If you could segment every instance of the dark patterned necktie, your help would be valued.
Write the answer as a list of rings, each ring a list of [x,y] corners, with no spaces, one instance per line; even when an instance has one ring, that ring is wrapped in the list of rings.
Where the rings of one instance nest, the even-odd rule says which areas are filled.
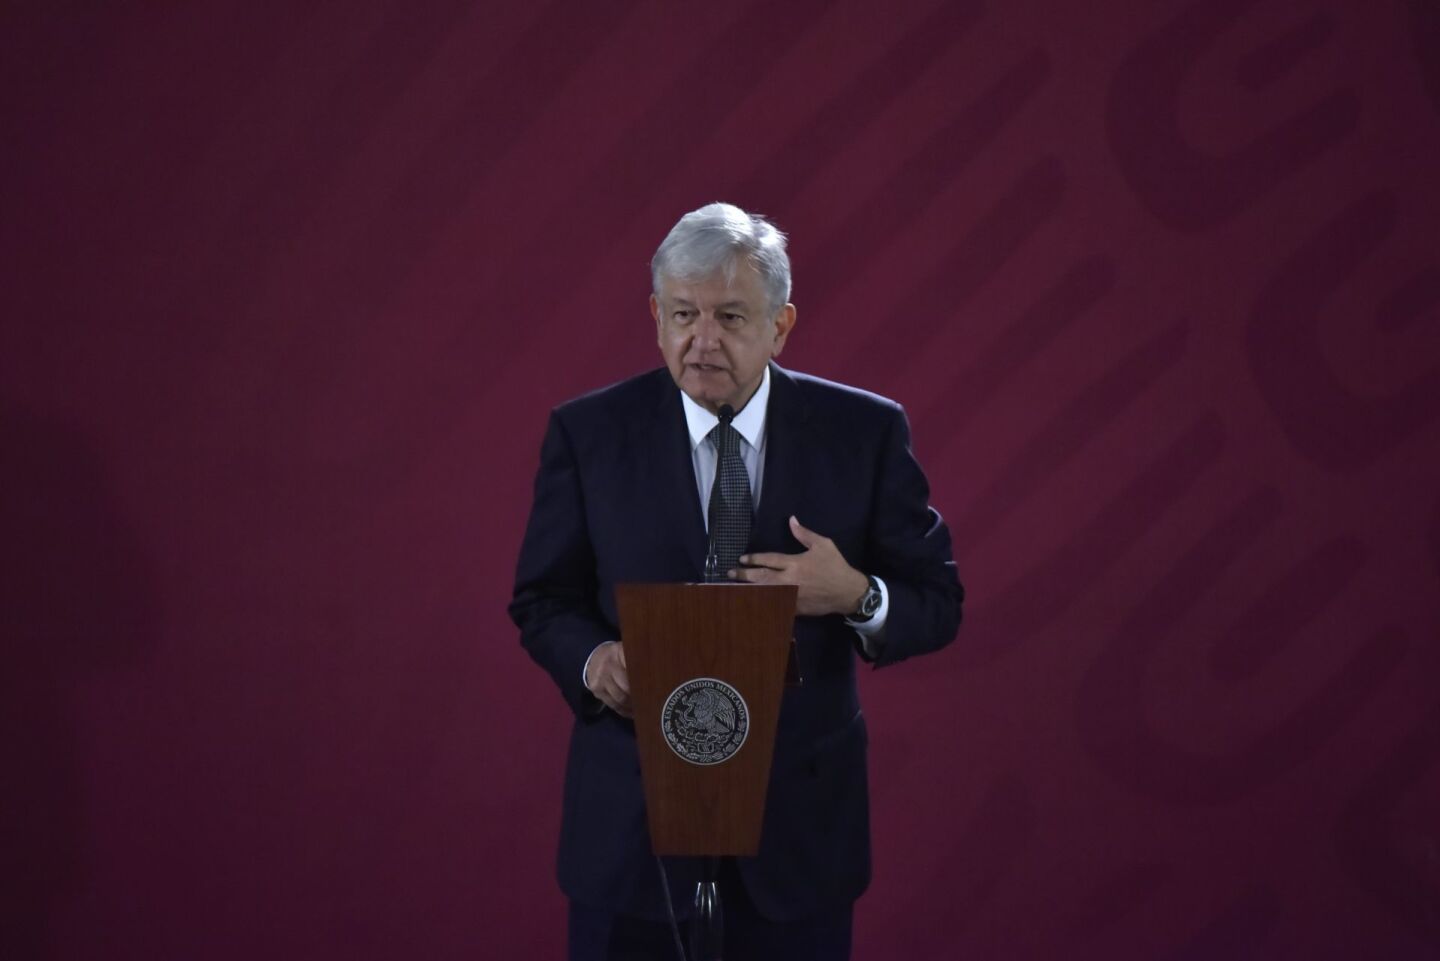
[[[711,554],[707,561],[706,580],[725,580],[728,571],[738,566],[738,558],[747,551],[752,525],[752,498],[748,475],[739,447],[742,438],[731,425],[733,414],[726,408],[721,414],[721,420],[709,435],[717,451],[717,468],[710,494],[708,515],[711,537]]]

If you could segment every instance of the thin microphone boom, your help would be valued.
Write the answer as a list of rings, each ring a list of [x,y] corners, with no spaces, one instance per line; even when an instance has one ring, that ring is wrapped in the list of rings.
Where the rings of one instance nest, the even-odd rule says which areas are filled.
[[[703,579],[707,583],[725,582],[724,572],[718,571],[718,558],[716,550],[714,517],[707,515],[708,540]],[[731,405],[723,404],[717,412],[721,425],[729,426],[736,413]],[[712,481],[710,502],[712,509],[716,500],[715,487],[719,482],[719,451],[717,443],[716,455],[717,469]]]

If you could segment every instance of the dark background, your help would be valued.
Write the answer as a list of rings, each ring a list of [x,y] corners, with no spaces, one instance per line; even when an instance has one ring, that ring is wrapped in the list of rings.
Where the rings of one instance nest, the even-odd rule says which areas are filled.
[[[648,257],[679,213],[720,198],[766,213],[792,234],[799,323],[783,362],[903,401],[971,595],[961,639],[948,652],[863,678],[872,739],[876,872],[857,919],[857,958],[1419,958],[1440,952],[1440,14],[1430,1],[1208,0],[874,4],[833,0],[730,5],[353,1],[319,6],[212,1],[184,4],[11,3],[0,16],[0,323],[4,653],[0,686],[5,958],[391,959],[559,956],[564,906],[552,877],[567,711],[503,614],[545,417],[553,403],[659,363],[646,306]]]

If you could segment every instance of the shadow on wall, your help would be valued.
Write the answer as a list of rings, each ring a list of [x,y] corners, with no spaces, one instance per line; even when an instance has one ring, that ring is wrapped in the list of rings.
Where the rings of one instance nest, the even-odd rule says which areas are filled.
[[[67,687],[77,679],[96,672],[131,667],[148,659],[155,645],[157,612],[148,567],[107,486],[99,457],[77,428],[0,403],[0,515],[3,519],[3,574],[0,578],[0,615],[3,619],[3,664],[0,670],[0,766],[6,785],[0,816],[0,846],[6,865],[0,885],[0,957],[40,959],[55,957],[54,929],[59,908],[79,891],[85,880],[86,823],[77,740]]]

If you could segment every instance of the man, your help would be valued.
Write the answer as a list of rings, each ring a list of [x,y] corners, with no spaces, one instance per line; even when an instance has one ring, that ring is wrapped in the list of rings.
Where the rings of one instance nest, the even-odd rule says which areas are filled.
[[[784,235],[764,219],[726,204],[712,204],[682,216],[653,257],[650,306],[665,367],[561,405],[550,415],[510,612],[528,652],[554,679],[575,715],[566,774],[559,858],[559,882],[570,899],[571,958],[672,957],[661,875],[650,852],[625,661],[612,590],[618,582],[699,581],[708,572],[744,582],[797,584],[796,655],[804,684],[786,689],[779,722],[759,857],[728,860],[722,867],[727,957],[848,958],[853,903],[868,884],[870,871],[865,728],[855,686],[856,655],[881,667],[946,645],[959,629],[961,597],[946,527],[928,503],[928,485],[909,448],[908,426],[899,405],[875,395],[784,370],[774,364],[796,324]],[[666,859],[670,896],[679,912],[688,908],[699,868],[685,859]]]

